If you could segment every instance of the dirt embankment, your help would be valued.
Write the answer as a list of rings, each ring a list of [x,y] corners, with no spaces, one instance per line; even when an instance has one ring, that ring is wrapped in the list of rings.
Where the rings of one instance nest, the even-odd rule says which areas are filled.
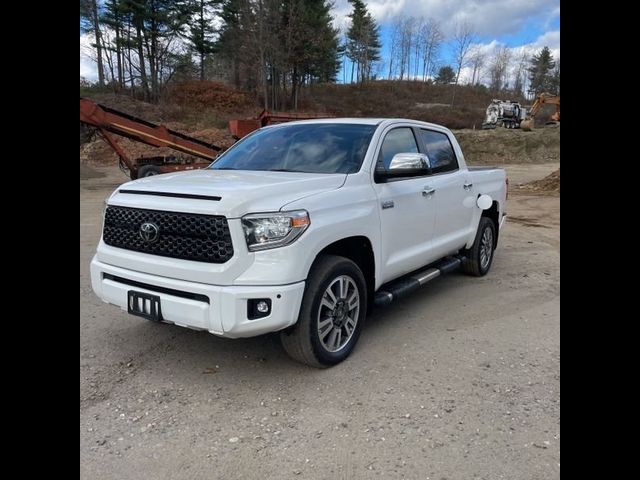
[[[560,127],[541,127],[529,132],[499,128],[491,130],[458,130],[454,132],[464,153],[466,161],[472,165],[478,165],[535,164],[560,162]]]
[[[526,190],[529,190],[543,192],[555,192],[560,193],[560,168],[549,175],[539,180],[533,181],[526,184],[521,187]]]
[[[174,103],[163,103],[154,105],[134,99],[126,95],[103,94],[92,97],[94,101],[156,123],[161,123],[169,128],[195,137],[225,148],[231,146],[234,141],[226,126],[230,118],[248,118],[257,114],[258,108],[248,106],[245,98],[232,91],[215,90],[220,95],[210,98],[210,93],[187,90],[188,95],[183,91],[182,96],[172,97]],[[541,127],[529,132],[499,128],[492,130],[478,130],[466,129],[453,131],[461,145],[468,163],[472,165],[493,165],[558,163],[560,158],[560,128]],[[80,163],[95,165],[109,165],[117,163],[117,155],[103,140],[94,136],[89,142],[81,130]],[[167,148],[156,148],[118,137],[118,142],[132,159],[152,156],[177,155],[177,152]],[[199,112],[195,107],[195,100],[204,102]],[[224,103],[220,98],[228,98]],[[212,108],[219,104],[219,109]]]

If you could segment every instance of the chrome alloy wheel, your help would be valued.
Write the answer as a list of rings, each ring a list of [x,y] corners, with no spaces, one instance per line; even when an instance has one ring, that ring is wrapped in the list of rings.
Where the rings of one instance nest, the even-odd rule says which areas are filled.
[[[486,228],[483,233],[480,248],[480,260],[481,268],[484,270],[488,268],[491,259],[493,248],[493,234],[491,228]]]
[[[360,294],[355,282],[349,275],[341,275],[333,280],[326,289],[321,300],[317,316],[318,337],[323,347],[330,352],[337,352],[346,346],[356,329],[360,308]]]

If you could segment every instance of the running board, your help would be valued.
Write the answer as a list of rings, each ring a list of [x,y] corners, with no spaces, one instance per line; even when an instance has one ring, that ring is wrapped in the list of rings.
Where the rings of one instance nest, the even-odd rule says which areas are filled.
[[[374,296],[374,305],[379,306],[385,306],[398,299],[408,295],[422,286],[441,275],[455,270],[460,266],[463,257],[458,256],[456,257],[447,257],[432,265],[425,269],[401,278],[383,286]]]

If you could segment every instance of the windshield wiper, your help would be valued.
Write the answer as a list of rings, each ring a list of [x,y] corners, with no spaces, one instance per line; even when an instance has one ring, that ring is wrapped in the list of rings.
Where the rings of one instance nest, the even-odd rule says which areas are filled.
[[[236,168],[230,167],[219,167],[215,168],[212,169],[216,170],[237,170]]]
[[[294,170],[286,169],[270,169],[267,171],[280,172],[295,172]]]

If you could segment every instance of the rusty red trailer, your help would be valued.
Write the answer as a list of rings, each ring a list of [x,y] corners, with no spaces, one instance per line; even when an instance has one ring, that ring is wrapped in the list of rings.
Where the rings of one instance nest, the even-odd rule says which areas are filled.
[[[275,124],[301,120],[324,118],[333,118],[333,116],[328,114],[313,112],[272,112],[265,109],[255,119],[234,119],[229,121],[229,129],[233,137],[237,140],[262,127]]]
[[[133,179],[151,175],[176,171],[204,168],[209,165],[224,148],[147,121],[80,97],[80,122],[95,128],[118,155],[120,166]],[[272,112],[264,110],[255,119],[235,119],[229,121],[229,129],[233,137],[237,140],[264,126],[299,120],[323,118],[332,118],[332,115],[310,112]],[[188,156],[156,156],[131,159],[118,143],[113,134],[119,135],[154,147],[167,147],[187,155]]]
[[[209,165],[223,148],[153,123],[96,103],[81,97],[80,102],[80,122],[97,129],[103,138],[116,152],[119,158],[121,168],[127,170],[132,179],[162,173],[184,170],[203,168]],[[154,147],[167,147],[188,155],[187,157],[177,156],[156,156],[131,159],[118,143],[112,134],[116,134]]]

